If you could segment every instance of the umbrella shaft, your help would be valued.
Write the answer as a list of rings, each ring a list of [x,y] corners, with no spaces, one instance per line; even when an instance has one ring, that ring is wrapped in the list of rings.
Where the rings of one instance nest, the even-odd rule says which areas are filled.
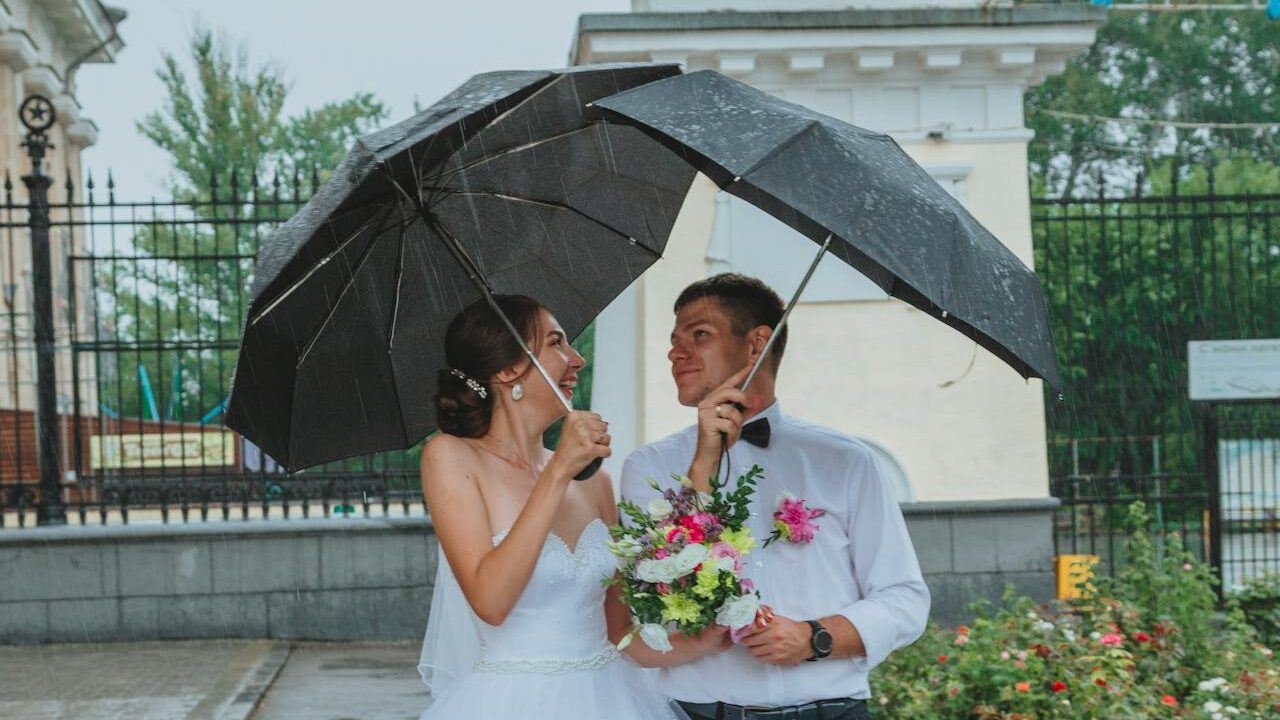
[[[493,290],[478,266],[458,240],[433,218],[425,208],[419,206],[419,211],[424,221],[436,228],[440,235],[446,239],[446,244],[477,287],[481,291],[491,308],[498,316],[524,353],[560,401],[566,412],[573,413],[573,407],[560,391],[558,383],[553,379],[528,345],[521,333],[498,304]]]
[[[832,235],[828,234],[794,294],[786,307],[782,316],[772,332],[765,346],[756,360],[740,389],[745,392],[769,354],[792,310],[806,287],[828,248],[831,242]]]

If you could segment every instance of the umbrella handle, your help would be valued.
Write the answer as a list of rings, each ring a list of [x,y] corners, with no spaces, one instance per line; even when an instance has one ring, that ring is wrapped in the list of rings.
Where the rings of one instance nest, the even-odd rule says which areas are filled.
[[[602,464],[603,458],[597,457],[592,461],[577,474],[572,478],[577,481],[583,481],[593,476],[598,471]]]

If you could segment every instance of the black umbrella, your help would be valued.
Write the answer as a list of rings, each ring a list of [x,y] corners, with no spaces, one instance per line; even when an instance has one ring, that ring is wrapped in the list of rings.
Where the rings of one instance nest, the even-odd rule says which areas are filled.
[[[435,428],[436,370],[445,364],[443,338],[448,322],[465,307],[496,292],[529,295],[550,308],[572,338],[661,254],[695,171],[636,128],[606,124],[587,102],[679,73],[674,65],[612,65],[548,72],[503,72],[478,75],[427,110],[402,123],[360,139],[314,198],[262,245],[226,422],[290,470],[365,453],[411,446]]]
[[[1051,339],[1046,302],[1037,276],[886,135],[869,131],[785,101],[712,71],[701,71],[645,85],[593,103],[614,118],[645,130],[701,170],[727,192],[747,200],[813,240],[875,282],[889,294],[910,303],[973,339],[1026,377],[1037,376],[1061,386]]]

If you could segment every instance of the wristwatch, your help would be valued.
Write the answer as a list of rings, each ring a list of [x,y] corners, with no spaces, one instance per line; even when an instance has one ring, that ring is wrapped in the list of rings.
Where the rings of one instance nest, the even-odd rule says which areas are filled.
[[[807,620],[812,630],[812,635],[810,641],[811,647],[814,654],[805,660],[812,661],[828,657],[831,653],[833,648],[833,638],[829,631],[816,620]]]

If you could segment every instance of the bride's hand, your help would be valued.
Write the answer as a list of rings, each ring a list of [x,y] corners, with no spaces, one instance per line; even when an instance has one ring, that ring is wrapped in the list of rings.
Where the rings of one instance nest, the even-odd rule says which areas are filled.
[[[597,413],[586,411],[575,411],[566,416],[561,430],[561,434],[553,462],[557,463],[560,471],[568,476],[575,475],[597,458],[608,458],[611,453],[608,425]]]
[[[729,628],[713,623],[696,636],[691,638],[697,650],[697,657],[715,654],[729,649],[733,644],[730,635]]]

